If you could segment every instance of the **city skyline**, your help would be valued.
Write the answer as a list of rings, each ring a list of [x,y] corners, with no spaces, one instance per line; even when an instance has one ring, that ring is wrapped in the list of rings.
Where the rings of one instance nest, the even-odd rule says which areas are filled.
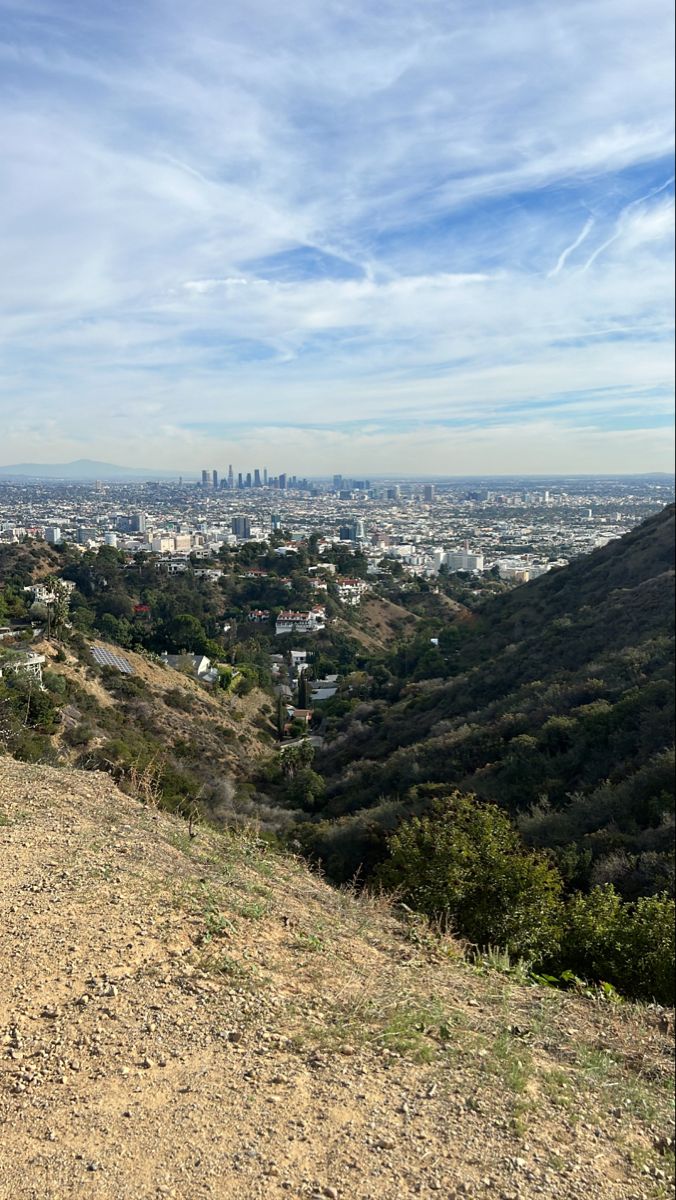
[[[0,0],[3,113],[0,120],[5,221],[0,246],[6,265],[0,299],[6,346],[0,364],[3,457],[7,463],[65,462],[86,457],[179,473],[275,460],[287,474],[439,475],[618,474],[673,470],[673,187],[672,16],[665,0],[542,5],[466,3],[345,7],[300,2],[283,11],[266,0],[224,11],[212,0],[186,7],[164,0],[133,7],[117,0],[101,9],[61,0]]]

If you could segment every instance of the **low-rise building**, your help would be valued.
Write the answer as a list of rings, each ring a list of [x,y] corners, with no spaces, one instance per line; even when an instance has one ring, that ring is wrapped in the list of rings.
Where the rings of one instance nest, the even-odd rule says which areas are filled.
[[[289,634],[314,634],[326,628],[326,612],[324,608],[319,606],[307,611],[282,610],[276,619],[275,632],[277,636]]]
[[[336,584],[340,601],[345,604],[352,606],[358,606],[361,602],[362,597],[367,590],[367,584],[363,579],[357,578],[340,577],[336,580]]]

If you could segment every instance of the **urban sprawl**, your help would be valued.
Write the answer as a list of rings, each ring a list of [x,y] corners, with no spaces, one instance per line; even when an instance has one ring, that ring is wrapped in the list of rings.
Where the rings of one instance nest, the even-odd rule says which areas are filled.
[[[337,474],[329,479],[310,480],[286,474],[270,475],[266,469],[234,473],[232,466],[222,478],[217,471],[203,470],[198,481],[96,481],[80,483],[18,479],[0,483],[0,542],[20,541],[29,536],[54,544],[67,543],[89,549],[106,544],[132,555],[151,552],[166,571],[179,572],[210,558],[223,546],[274,540],[278,554],[288,554],[314,534],[320,549],[342,543],[360,550],[368,561],[367,576],[378,577],[385,559],[398,561],[405,573],[428,577],[465,572],[478,577],[490,571],[507,582],[522,583],[622,535],[673,497],[673,479],[665,477],[545,480],[520,479],[413,481],[349,479]],[[356,604],[361,591],[347,582],[342,599]]]

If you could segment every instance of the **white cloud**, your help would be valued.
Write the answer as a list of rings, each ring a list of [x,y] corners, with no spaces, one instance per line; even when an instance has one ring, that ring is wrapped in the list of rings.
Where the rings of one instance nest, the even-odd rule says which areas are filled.
[[[671,271],[667,252],[673,228],[673,203],[657,163],[672,148],[670,12],[663,0],[518,4],[388,2],[346,9],[342,3],[277,5],[261,0],[242,6],[160,0],[125,9],[0,1],[7,32],[0,49],[6,82],[0,117],[3,275],[0,279],[0,415],[6,424],[29,403],[36,422],[12,443],[20,457],[35,458],[35,429],[58,408],[66,438],[80,436],[94,410],[98,457],[131,421],[119,453],[149,456],[154,426],[138,416],[147,401],[156,419],[179,434],[187,412],[209,420],[246,418],[262,428],[274,416],[329,425],[355,417],[482,418],[548,405],[569,428],[578,403],[596,420],[602,388],[620,424],[641,391],[664,397],[671,384]],[[513,454],[526,456],[525,442],[500,436]]]

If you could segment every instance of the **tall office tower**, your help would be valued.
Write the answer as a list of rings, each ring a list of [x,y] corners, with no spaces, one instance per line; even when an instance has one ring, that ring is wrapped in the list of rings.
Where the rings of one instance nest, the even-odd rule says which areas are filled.
[[[239,472],[238,475],[238,483],[237,485],[238,489],[242,489],[244,485],[243,484],[243,476],[241,472]]]
[[[424,485],[423,490],[423,497],[426,503],[430,503],[434,501],[435,497],[435,489],[434,485]]]
[[[251,535],[251,522],[249,517],[232,517],[231,524],[231,532],[239,539],[248,539]]]
[[[142,533],[146,531],[146,517],[145,513],[136,513],[131,516],[130,521],[130,528],[132,532],[140,532]]]
[[[333,489],[338,491],[341,490],[343,479],[341,474],[334,474],[333,479]]]
[[[387,499],[392,500],[396,500],[400,498],[400,489],[399,485],[395,485],[387,489]]]
[[[354,544],[365,539],[365,531],[364,522],[358,518],[345,525],[339,527],[339,536],[342,541],[349,541]]]
[[[276,532],[282,528],[282,523],[281,516],[274,512],[271,516],[271,529]]]
[[[209,485],[209,475],[207,470],[202,470],[201,475],[201,486],[206,489]]]
[[[218,471],[213,469],[212,476],[212,485],[214,489],[218,489],[219,482]]]
[[[234,490],[234,474],[232,464],[230,464],[228,468],[228,486],[229,490]]]
[[[263,484],[266,488],[268,485],[268,470],[266,466],[263,471]]]
[[[252,484],[252,477],[251,472],[247,472],[246,477],[246,486],[247,488],[251,488]]]
[[[261,479],[260,469],[256,468],[254,472],[254,487],[259,488],[262,486]]]
[[[285,490],[287,485],[287,478],[286,473],[280,473],[279,478],[279,486],[280,490]]]

